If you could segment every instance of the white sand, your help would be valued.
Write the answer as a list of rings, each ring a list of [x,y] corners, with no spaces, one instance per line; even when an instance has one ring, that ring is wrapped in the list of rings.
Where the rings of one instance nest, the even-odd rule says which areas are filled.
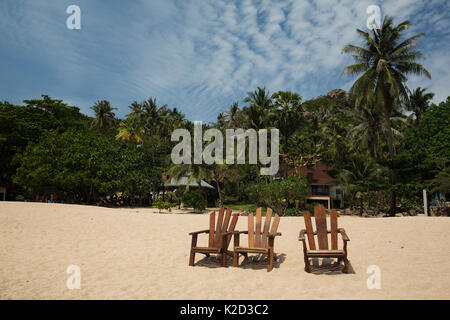
[[[180,214],[159,214],[153,209],[114,209],[86,206],[36,203],[0,202],[0,299],[7,299],[380,299],[450,299],[450,218],[441,217],[372,218],[339,217],[339,226],[345,228],[351,240],[348,247],[351,266],[349,274],[341,274],[340,267],[330,266],[314,268],[311,274],[304,272],[302,245],[297,240],[299,229],[304,228],[303,217],[281,217],[279,230],[283,235],[275,240],[275,250],[281,258],[271,273],[266,273],[265,262],[255,263],[241,261],[241,268],[220,268],[218,260],[197,254],[195,267],[188,267],[190,240],[188,233],[208,228],[208,215]],[[81,290],[69,290],[66,286],[67,279],[66,268],[72,264],[81,267]],[[366,283],[369,276],[366,271],[369,265],[378,265],[381,271],[381,290],[368,290]],[[238,228],[245,231],[247,217],[240,217]],[[199,244],[206,243],[207,235],[201,235]]]

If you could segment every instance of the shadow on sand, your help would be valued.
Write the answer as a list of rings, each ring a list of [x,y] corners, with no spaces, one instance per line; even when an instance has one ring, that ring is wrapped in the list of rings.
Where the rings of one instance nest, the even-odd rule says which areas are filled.
[[[252,255],[249,254],[247,258],[242,259],[242,254],[239,260],[239,268],[248,269],[260,270],[267,269],[267,255],[256,254]],[[200,260],[195,263],[195,266],[213,268],[221,268],[221,256],[217,255],[212,255],[210,256],[205,256]],[[275,269],[279,268],[281,264],[285,261],[286,255],[283,253],[277,255],[277,259],[273,264],[273,268]],[[232,268],[233,264],[233,260],[231,256],[227,256],[227,266]]]
[[[336,259],[326,258],[311,258],[310,261],[310,273],[316,275],[331,275],[346,274],[341,271],[344,267],[343,263],[338,263]],[[355,272],[349,260],[348,274],[355,274]]]

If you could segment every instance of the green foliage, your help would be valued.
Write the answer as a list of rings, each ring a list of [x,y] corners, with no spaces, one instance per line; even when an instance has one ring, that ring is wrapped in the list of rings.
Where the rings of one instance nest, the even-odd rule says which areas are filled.
[[[285,213],[285,216],[303,216],[303,211],[295,208],[288,208]]]
[[[186,207],[191,207],[199,211],[205,210],[207,204],[201,192],[197,190],[192,190],[188,192],[186,192],[183,196],[183,202]]]
[[[433,177],[437,170],[439,164],[450,159],[450,96],[446,101],[436,105],[432,105],[420,118],[416,126],[407,131],[405,135],[402,151],[397,159],[397,167],[403,170],[403,174],[419,174],[424,180]]]
[[[285,215],[287,210],[289,206],[295,204],[295,200],[301,200],[307,195],[308,191],[308,184],[305,177],[300,180],[298,178],[296,175],[292,174],[286,179],[279,181],[275,181],[266,185],[262,186],[259,191],[259,196],[261,200],[267,206],[271,208],[280,215]]]
[[[177,203],[172,202],[168,201],[164,201],[162,197],[159,197],[153,204],[153,208],[158,208],[160,213],[163,213],[162,209],[163,210],[167,210],[170,212],[173,207],[177,206]]]
[[[320,204],[316,202],[312,202],[314,203],[307,203],[305,206],[305,210],[310,212],[311,215],[314,216],[314,207]]]
[[[78,108],[68,106],[60,100],[55,100],[43,94],[42,99],[25,100],[25,106],[16,106],[6,102],[0,102],[0,175],[0,185],[9,186],[8,190],[12,190],[12,177],[18,167],[13,161],[14,157],[22,153],[29,144],[38,142],[42,134],[47,130],[54,130],[60,133],[68,129],[73,128],[80,129],[89,125],[89,121],[88,117],[80,113]]]
[[[54,130],[45,132],[38,143],[29,145],[23,154],[18,154],[15,159],[18,168],[14,178],[15,183],[39,189],[46,188],[64,191],[74,202],[91,202],[100,195],[112,195],[119,191],[131,197],[131,202],[134,203],[134,195],[150,193],[152,186],[161,182],[161,170],[156,167],[151,166],[151,157],[145,148],[141,148],[115,140],[113,136],[102,135],[88,128],[75,130],[70,129],[61,134]]]

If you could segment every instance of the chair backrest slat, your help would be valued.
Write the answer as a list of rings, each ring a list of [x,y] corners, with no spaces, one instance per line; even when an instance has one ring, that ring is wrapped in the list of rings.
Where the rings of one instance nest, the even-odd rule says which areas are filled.
[[[308,242],[310,251],[311,250],[316,250],[316,249],[313,230],[312,226],[311,215],[309,211],[304,211],[304,218],[305,226],[307,234]]]
[[[330,219],[331,239],[331,249],[333,250],[337,250],[338,248],[338,224],[337,213],[336,211],[332,211],[330,215]]]
[[[209,239],[208,246],[210,247],[214,247],[214,243],[215,227],[215,213],[214,211],[210,213],[210,217],[209,234]]]
[[[279,225],[280,218],[277,213],[272,219],[273,213],[272,209],[268,208],[267,210],[263,228],[261,231],[262,221],[262,208],[258,208],[256,211],[256,221],[253,213],[248,214],[248,247],[253,248],[266,248],[268,243],[267,239],[268,239],[269,234],[276,233]]]
[[[280,216],[277,214],[276,213],[273,221],[272,226],[270,230],[270,234],[275,234],[277,231],[279,224],[280,220]]]
[[[316,225],[318,244],[320,250],[328,250],[328,233],[327,229],[326,212],[324,207],[319,205],[314,208],[314,212]]]
[[[238,219],[239,215],[235,213],[232,218],[228,232],[233,232],[235,229]],[[228,248],[229,245],[232,238],[232,235],[228,235],[227,244],[226,248]],[[231,209],[230,210],[231,212]]]
[[[261,233],[262,215],[262,208],[257,208],[256,213],[256,218],[255,233],[254,238],[255,236],[255,247],[261,247]]]
[[[264,225],[261,242],[261,246],[265,246],[267,242],[267,238],[269,231],[271,221],[272,213],[272,209],[270,208],[268,208],[266,212],[265,222]]]
[[[221,246],[221,235],[223,220],[224,212],[224,208],[220,208],[219,213],[217,220],[215,236],[214,241],[214,247],[216,248],[220,248]]]
[[[254,217],[253,213],[250,213],[248,216],[248,245],[250,248],[254,247],[255,244],[254,239]]]
[[[231,217],[232,209],[230,208],[228,208],[226,213],[224,221],[222,227],[222,233],[226,233],[228,228],[229,222]]]

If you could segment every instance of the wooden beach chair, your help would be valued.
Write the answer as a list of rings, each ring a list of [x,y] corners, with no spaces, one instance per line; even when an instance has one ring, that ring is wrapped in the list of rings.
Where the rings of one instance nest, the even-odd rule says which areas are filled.
[[[337,258],[339,262],[344,261],[344,267],[342,272],[347,273],[349,262],[347,258],[347,242],[350,241],[344,229],[338,227],[337,211],[332,211],[330,215],[330,230],[327,229],[326,212],[324,207],[319,205],[314,208],[316,231],[313,231],[310,212],[306,211],[304,213],[305,229],[301,230],[299,236],[299,241],[303,242],[304,259],[306,272],[310,272],[309,258]],[[343,245],[342,251],[338,249],[338,234],[341,234]],[[309,250],[306,245],[305,235],[307,235],[309,248]],[[328,244],[328,234],[331,234],[330,239],[330,248]],[[315,235],[317,238],[318,249],[317,249],[314,237]]]
[[[256,211],[256,225],[253,213],[248,215],[248,231],[237,231],[233,232],[234,236],[233,267],[238,267],[239,254],[247,255],[249,253],[266,254],[268,258],[267,272],[271,271],[273,268],[273,262],[276,257],[274,253],[274,241],[276,236],[281,236],[281,233],[277,233],[280,218],[276,213],[271,226],[272,209],[268,208],[266,214],[265,222],[262,230],[261,231],[262,223],[262,208],[258,208]],[[240,234],[248,234],[248,247],[240,246]]]
[[[189,233],[192,237],[189,262],[189,266],[194,266],[196,253],[202,253],[209,257],[210,254],[222,254],[222,266],[226,268],[226,258],[227,254],[231,256],[232,252],[227,250],[232,236],[228,233],[234,231],[238,218],[238,214],[232,214],[232,209],[227,209],[225,216],[224,214],[225,208],[220,208],[217,219],[217,223],[215,223],[215,212],[210,212],[210,220],[209,229],[196,232]],[[198,234],[208,233],[209,235],[208,247],[197,247]]]

